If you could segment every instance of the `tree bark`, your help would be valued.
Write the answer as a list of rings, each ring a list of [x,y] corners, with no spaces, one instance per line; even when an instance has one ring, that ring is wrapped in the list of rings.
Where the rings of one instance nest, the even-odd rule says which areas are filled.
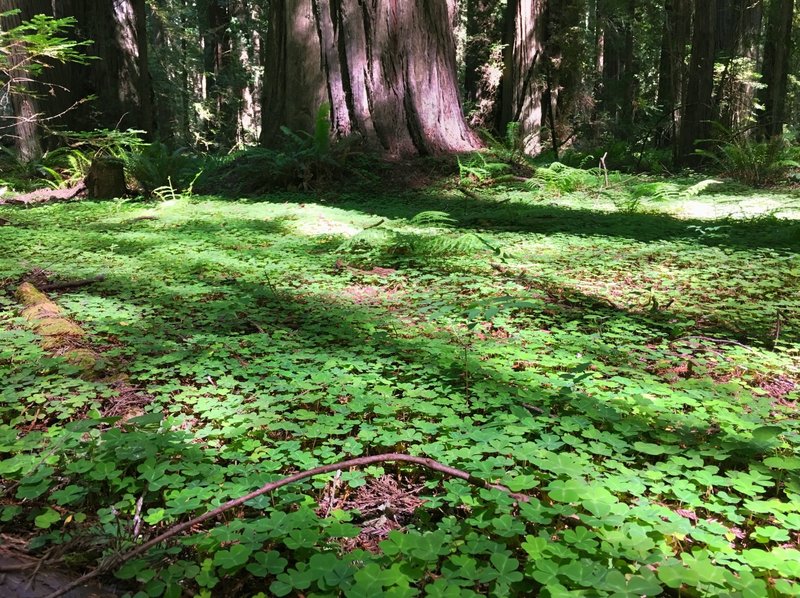
[[[633,119],[636,87],[633,28],[636,17],[636,1],[626,0],[622,3],[618,0],[600,0],[600,5],[603,16],[602,21],[603,25],[604,57],[602,68],[602,93],[599,99],[601,107],[618,127],[617,134],[627,136],[631,130],[630,125]]]
[[[663,144],[670,143],[673,148],[673,158],[677,159],[678,154],[677,143],[682,111],[683,98],[688,73],[686,64],[687,48],[691,37],[692,15],[692,0],[665,0],[661,51],[660,55],[657,100],[659,106],[667,117],[669,125],[662,139]]]
[[[59,115],[52,123],[74,130],[88,130],[99,127],[113,129],[138,128],[150,131],[152,124],[151,89],[147,64],[147,51],[145,25],[145,0],[106,0],[102,2],[89,2],[85,0],[60,0],[56,2],[37,0],[24,0],[14,4],[22,10],[22,18],[29,18],[38,13],[60,18],[72,16],[78,21],[72,36],[79,40],[94,40],[85,53],[99,57],[86,65],[55,62],[43,75],[40,82],[49,86],[52,92],[40,98],[40,107],[48,116]],[[89,96],[97,96],[95,102],[83,102]]]
[[[35,91],[29,83],[29,73],[23,66],[26,54],[25,48],[20,44],[14,44],[9,50],[8,60],[11,67],[10,73],[11,79],[8,83],[12,113],[10,125],[3,123],[0,133],[3,138],[13,131],[12,135],[19,160],[24,163],[37,160],[42,154],[42,148],[37,127],[39,107],[34,95]],[[8,30],[18,26],[22,23],[23,19],[21,14],[5,16],[0,24],[0,28]],[[17,2],[13,0],[0,0],[0,13],[4,13],[17,7]]]
[[[530,155],[540,153],[543,147],[542,129],[545,124],[546,111],[543,106],[543,97],[547,88],[545,47],[547,34],[546,7],[546,0],[508,0],[505,17],[504,40],[505,45],[504,72],[501,88],[499,128],[502,132],[509,123],[518,122],[523,150]]]
[[[781,135],[786,118],[786,101],[790,53],[792,46],[792,27],[795,0],[773,0],[770,4],[769,17],[764,48],[764,58],[762,74],[762,82],[766,85],[760,90],[759,99],[764,108],[758,118],[760,137],[769,138]]]
[[[756,71],[759,57],[759,41],[761,29],[763,1],[759,0],[718,0],[717,14],[718,24],[716,38],[716,62],[724,66],[714,95],[715,119],[728,129],[733,130],[747,124],[752,114],[757,82],[750,75]]]
[[[698,141],[707,140],[710,135],[713,112],[713,103],[712,99],[716,19],[717,15],[716,0],[694,0],[694,28],[685,102],[684,113],[681,123],[678,148],[678,161],[685,164],[696,162],[698,157],[694,153]]]
[[[271,75],[265,86],[261,142],[266,145],[279,144],[282,138],[280,127],[312,133],[320,106],[329,103],[331,132],[335,138],[358,136],[369,146],[392,156],[403,156],[469,150],[478,146],[478,140],[466,124],[461,109],[456,78],[455,43],[453,34],[454,4],[452,0],[375,0],[368,2],[357,0],[287,0],[271,3],[266,70]]]

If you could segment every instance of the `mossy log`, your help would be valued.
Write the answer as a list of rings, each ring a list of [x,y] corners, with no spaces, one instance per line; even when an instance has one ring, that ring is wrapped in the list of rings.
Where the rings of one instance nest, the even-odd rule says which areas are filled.
[[[102,369],[102,361],[100,355],[91,349],[83,346],[83,340],[86,336],[86,332],[77,324],[64,316],[60,307],[34,286],[28,282],[21,284],[17,291],[17,297],[23,306],[22,316],[31,323],[33,329],[42,339],[42,347],[55,355],[61,356],[70,363],[79,367],[84,374],[94,376]]]

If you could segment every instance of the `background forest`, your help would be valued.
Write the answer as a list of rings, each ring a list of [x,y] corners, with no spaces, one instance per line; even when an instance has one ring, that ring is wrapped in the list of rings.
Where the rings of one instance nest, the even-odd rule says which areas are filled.
[[[672,596],[742,598],[800,596],[800,324],[800,9],[791,0],[0,0],[0,596],[251,597]]]
[[[506,137],[526,154],[581,160],[570,154],[606,156],[611,168],[658,170],[691,163],[718,158],[726,165],[751,153],[767,153],[759,159],[776,162],[787,157],[781,139],[759,149],[752,144],[781,137],[785,124],[790,142],[800,113],[799,59],[792,33],[798,19],[793,0],[511,0],[476,0],[405,3],[395,10],[399,34],[379,27],[388,4],[294,2],[131,0],[103,3],[5,0],[0,9],[17,11],[3,18],[4,139],[22,162],[41,160],[46,151],[62,146],[91,146],[87,131],[140,131],[147,140],[199,152],[223,153],[258,144],[275,146],[292,142],[282,126],[294,133],[315,133],[317,111],[325,105],[333,138],[354,137],[369,150],[396,156],[470,149],[481,144],[460,116],[487,141]],[[425,98],[425,105],[393,106],[392,95]],[[39,13],[53,17],[18,31],[13,29]],[[36,43],[43,44],[37,57],[22,58]],[[70,46],[55,39],[88,44]]]

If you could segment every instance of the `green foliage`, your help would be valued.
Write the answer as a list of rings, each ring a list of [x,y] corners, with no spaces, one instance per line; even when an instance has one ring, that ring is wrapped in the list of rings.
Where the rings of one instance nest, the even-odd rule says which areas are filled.
[[[719,169],[722,174],[750,186],[761,186],[774,184],[784,179],[790,170],[800,169],[800,150],[782,137],[777,137],[767,141],[757,141],[740,135],[734,136],[728,141],[719,142],[714,150],[697,150],[699,154],[711,160]]]
[[[464,255],[473,255],[487,250],[486,244],[475,234],[464,234],[453,230],[453,225],[456,221],[447,213],[438,211],[425,211],[414,215],[405,226],[387,226],[382,222],[367,228],[343,242],[339,247],[339,251],[360,256],[362,260],[371,262],[383,258],[425,258]]]
[[[596,169],[587,169],[571,167],[559,162],[553,162],[549,166],[537,168],[530,185],[534,188],[543,188],[548,191],[559,193],[567,193],[600,189],[603,184],[603,175]]]
[[[800,397],[800,269],[797,219],[674,218],[674,208],[685,202],[735,212],[719,195],[693,194],[708,182],[620,180],[608,188],[640,197],[649,211],[621,213],[603,195],[604,179],[571,192],[484,191],[464,212],[462,196],[438,193],[324,196],[324,202],[302,193],[276,193],[265,199],[229,201],[176,194],[171,202],[81,202],[25,208],[0,207],[4,243],[0,251],[0,476],[3,480],[0,532],[25,536],[36,554],[69,554],[72,568],[87,570],[176,523],[293,472],[358,455],[397,451],[426,455],[532,497],[517,505],[504,493],[395,463],[289,485],[127,563],[115,572],[120,590],[154,596],[238,594],[375,596],[684,595],[698,596],[796,594],[800,519],[800,431],[794,406]],[[20,316],[13,288],[34,267],[70,280],[108,272],[105,282],[52,294],[127,382],[81,379],[65,360],[44,350]],[[792,197],[766,193],[762,197],[791,209]],[[441,248],[460,239],[477,243],[471,250]],[[725,201],[748,202],[754,198],[729,195]],[[676,197],[658,185],[676,185]]]
[[[7,30],[0,30],[0,77],[8,86],[7,93],[22,93],[21,84],[29,82],[29,78],[39,76],[51,61],[85,63],[91,58],[83,52],[83,48],[92,43],[88,41],[80,42],[66,36],[77,23],[73,17],[55,18],[43,14],[39,14],[17,26]],[[5,17],[20,13],[19,8],[1,14]]]
[[[301,131],[295,132],[286,127],[281,128],[284,135],[284,143],[278,148],[249,148],[209,169],[198,184],[201,189],[210,189],[221,186],[235,189],[237,193],[252,194],[263,193],[270,190],[283,189],[308,191],[336,180],[357,178],[361,179],[374,177],[375,164],[358,151],[352,138],[332,142],[330,136],[330,106],[324,103],[318,111],[313,134]]]
[[[509,172],[511,168],[507,162],[489,157],[483,153],[475,152],[465,157],[459,156],[457,159],[459,171],[459,175],[462,182],[468,180],[473,180],[477,182],[484,182]]]
[[[123,161],[127,175],[132,179],[134,186],[147,196],[154,195],[159,190],[163,191],[168,188],[179,191],[188,189],[197,178],[202,168],[201,163],[197,156],[191,154],[184,148],[171,149],[166,144],[159,142],[141,144],[128,151],[123,151],[116,154]]]

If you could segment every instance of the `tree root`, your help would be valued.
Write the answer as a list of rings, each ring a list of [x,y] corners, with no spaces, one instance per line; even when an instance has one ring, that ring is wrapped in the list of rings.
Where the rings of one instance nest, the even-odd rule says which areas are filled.
[[[168,539],[184,531],[258,497],[295,482],[321,474],[347,468],[364,466],[376,463],[393,462],[403,462],[412,463],[454,478],[462,479],[473,485],[498,490],[507,494],[518,501],[525,502],[530,500],[529,496],[512,492],[509,488],[480,479],[465,471],[448,466],[429,458],[419,457],[398,453],[390,453],[361,457],[322,466],[296,473],[276,481],[268,483],[253,492],[228,502],[212,510],[185,522],[173,526],[157,536],[122,555],[109,559],[91,571],[66,586],[51,594],[46,598],[57,598],[95,578],[101,574],[126,562],[144,553],[151,548]]]

